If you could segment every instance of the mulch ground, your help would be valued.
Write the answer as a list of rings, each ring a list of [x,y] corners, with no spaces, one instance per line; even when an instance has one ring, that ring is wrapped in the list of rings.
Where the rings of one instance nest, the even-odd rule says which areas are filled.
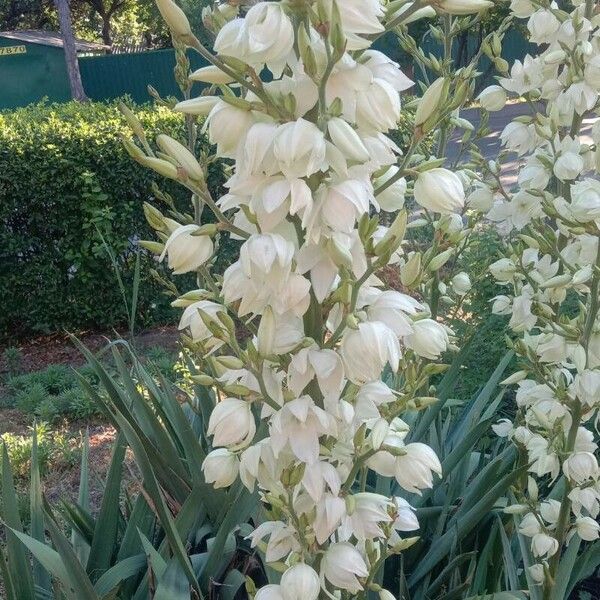
[[[44,369],[53,364],[62,364],[80,368],[86,361],[65,333],[36,337],[9,344],[0,345],[0,387],[10,368],[3,353],[8,346],[19,349],[19,373],[27,373]],[[89,455],[91,511],[95,514],[100,507],[103,491],[103,485],[110,462],[112,449],[116,434],[112,425],[97,419],[91,422],[75,422],[59,424],[54,428],[79,446],[87,429],[89,433],[90,449]],[[56,505],[62,499],[76,501],[79,487],[80,468],[79,461],[74,465],[54,465],[42,478],[44,492],[51,505]],[[178,332],[174,326],[164,326],[141,332],[136,335],[135,343],[138,349],[161,347],[171,350],[177,349]],[[18,409],[0,408],[0,434],[9,433],[26,436],[31,434],[32,421]],[[107,333],[79,332],[78,339],[92,351],[98,351],[121,334],[125,337],[124,332],[112,332]],[[136,469],[133,456],[128,449],[125,464],[124,479],[128,488],[136,485]]]
[[[68,335],[61,332],[49,335],[29,338],[18,342],[0,344],[0,380],[8,371],[9,367],[3,352],[9,347],[18,349],[21,356],[19,364],[19,371],[25,373],[44,369],[52,364],[64,364],[76,367],[84,364],[85,360],[78,349],[73,345]],[[136,346],[142,349],[157,346],[175,350],[179,333],[175,326],[164,326],[150,329],[136,335]],[[110,340],[114,340],[120,335],[126,338],[126,332],[79,332],[76,337],[92,351],[100,350]]]

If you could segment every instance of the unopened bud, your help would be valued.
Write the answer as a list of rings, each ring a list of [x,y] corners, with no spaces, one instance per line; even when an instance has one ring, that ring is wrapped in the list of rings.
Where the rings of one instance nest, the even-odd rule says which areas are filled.
[[[189,178],[200,181],[204,179],[204,172],[193,154],[183,144],[164,134],[160,134],[156,140],[158,145],[162,151],[177,162],[185,172]]]
[[[168,27],[175,36],[181,38],[193,37],[193,35],[189,21],[181,8],[172,0],[155,0],[160,13]]]

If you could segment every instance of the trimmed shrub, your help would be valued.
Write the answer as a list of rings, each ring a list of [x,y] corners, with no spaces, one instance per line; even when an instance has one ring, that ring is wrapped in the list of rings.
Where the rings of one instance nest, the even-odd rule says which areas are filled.
[[[106,247],[116,256],[125,287],[131,289],[135,267],[137,247],[135,241],[148,233],[142,210],[143,200],[153,200],[151,189],[154,181],[177,202],[183,200],[181,189],[132,161],[120,144],[120,135],[130,135],[115,103],[69,103],[57,105],[37,105],[0,114],[0,306],[0,338],[65,329],[106,328],[123,324],[127,318],[122,297]],[[149,274],[149,265],[156,266],[154,259],[143,253],[137,317],[140,325],[169,319],[169,303]],[[151,139],[160,131],[183,140],[184,126],[182,117],[165,109],[149,106],[134,108]],[[217,164],[209,180],[214,193],[222,182],[221,169]]]
[[[109,253],[116,258],[128,301],[133,287],[138,239],[151,238],[143,213],[143,201],[162,203],[152,194],[152,183],[159,185],[161,192],[170,195],[178,206],[188,206],[186,191],[134,162],[123,149],[120,138],[130,132],[115,103],[70,103],[63,104],[39,104],[9,112],[0,112],[0,307],[0,339],[16,338],[27,334],[52,332],[61,330],[106,329],[127,324],[127,312]],[[142,250],[136,322],[140,327],[176,318],[162,287],[150,276],[150,268],[161,269],[152,256]],[[144,125],[149,141],[162,131],[184,142],[186,135],[182,116],[157,106],[132,107]],[[408,144],[414,116],[412,110],[405,110],[398,129],[392,136],[403,150]],[[217,270],[223,270],[237,254],[238,243],[223,237],[217,257]],[[214,198],[222,195],[223,165],[212,162],[208,183]],[[198,140],[198,153],[208,150],[206,138]],[[431,144],[429,139],[424,145],[427,153]],[[182,281],[182,290],[191,287]]]

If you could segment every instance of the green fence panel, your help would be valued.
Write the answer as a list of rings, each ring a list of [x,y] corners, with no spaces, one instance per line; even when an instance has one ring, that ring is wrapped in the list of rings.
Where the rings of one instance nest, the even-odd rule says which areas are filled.
[[[10,109],[41,101],[45,96],[54,101],[66,101],[70,99],[70,92],[64,58],[62,49],[5,38],[0,38],[0,109]]]
[[[80,70],[84,89],[89,98],[96,100],[107,100],[117,98],[127,94],[136,102],[145,102],[151,99],[147,89],[150,84],[163,96],[173,95],[179,96],[180,92],[174,80],[175,54],[174,49],[167,49],[140,53],[105,55],[83,57],[79,59]],[[204,60],[195,53],[189,52],[188,56],[193,70],[207,64]]]

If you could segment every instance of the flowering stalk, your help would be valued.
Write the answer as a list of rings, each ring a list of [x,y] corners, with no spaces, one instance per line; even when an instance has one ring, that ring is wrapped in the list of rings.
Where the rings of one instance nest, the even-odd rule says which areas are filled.
[[[430,378],[445,368],[434,362],[451,346],[451,332],[435,318],[422,293],[433,285],[444,296],[462,297],[470,288],[469,276],[461,272],[444,285],[438,273],[457,254],[466,235],[462,218],[466,179],[442,167],[444,160],[417,154],[425,135],[468,98],[469,72],[458,100],[450,97],[445,79],[420,99],[412,145],[405,156],[385,133],[396,128],[401,112],[400,92],[414,85],[391,59],[370,48],[371,41],[388,29],[433,10],[462,15],[489,7],[485,0],[450,0],[389,4],[387,14],[379,0],[293,0],[255,3],[242,18],[231,6],[204,11],[204,20],[216,32],[215,55],[201,47],[170,0],[157,0],[175,38],[200,52],[214,64],[191,74],[191,78],[209,84],[208,93],[176,104],[174,110],[196,117],[206,116],[205,128],[218,156],[233,161],[225,197],[211,199],[202,176],[203,168],[190,151],[174,140],[159,138],[160,153],[152,157],[130,142],[127,146],[134,159],[183,184],[215,212],[217,224],[202,224],[198,217],[147,207],[147,217],[161,239],[160,251],[175,273],[197,272],[205,287],[185,293],[173,303],[185,309],[179,325],[202,373],[195,380],[216,389],[219,399],[206,427],[214,445],[203,466],[205,479],[219,488],[231,485],[238,477],[249,490],[259,489],[266,518],[249,537],[273,568],[283,573],[280,584],[271,584],[255,592],[258,600],[329,597],[364,597],[369,589],[388,599],[391,595],[375,582],[386,558],[410,547],[417,538],[400,536],[418,529],[417,517],[405,499],[369,492],[369,473],[395,478],[406,493],[422,493],[442,471],[434,450],[420,442],[405,443],[409,428],[400,415],[431,405]],[[238,259],[219,278],[206,268],[221,231],[243,241]],[[435,242],[423,252],[404,248],[407,229],[425,225],[435,229]],[[386,289],[379,275],[392,264],[409,294]],[[385,369],[403,375],[399,389],[391,389],[382,379]],[[410,217],[404,199],[410,189],[417,208]],[[384,227],[377,218],[381,211],[392,214],[392,225]],[[266,66],[274,80],[264,84],[257,76]]]
[[[524,97],[533,110],[531,115],[516,118],[501,134],[505,147],[523,157],[516,192],[509,192],[500,185],[498,165],[489,165],[490,191],[498,197],[488,216],[511,233],[507,256],[490,266],[493,276],[510,291],[494,299],[494,313],[511,315],[509,326],[517,336],[513,346],[521,360],[521,370],[505,382],[516,385],[517,414],[513,423],[505,419],[495,427],[497,433],[510,437],[520,448],[531,473],[526,489],[520,490],[517,504],[506,510],[521,514],[520,532],[531,539],[531,552],[538,562],[531,567],[531,576],[543,589],[544,598],[562,598],[565,583],[557,578],[566,545],[577,535],[583,541],[597,540],[600,528],[597,523],[600,495],[597,447],[591,427],[600,400],[600,323],[599,318],[600,262],[598,217],[600,213],[600,187],[597,181],[599,130],[595,127],[591,146],[580,136],[583,119],[597,110],[600,83],[597,50],[599,42],[597,3],[590,1],[573,2],[574,8],[568,13],[550,2],[513,0],[510,5],[516,17],[526,19],[531,41],[541,46],[539,54],[516,62],[495,87],[481,94],[491,110],[506,91]]]

